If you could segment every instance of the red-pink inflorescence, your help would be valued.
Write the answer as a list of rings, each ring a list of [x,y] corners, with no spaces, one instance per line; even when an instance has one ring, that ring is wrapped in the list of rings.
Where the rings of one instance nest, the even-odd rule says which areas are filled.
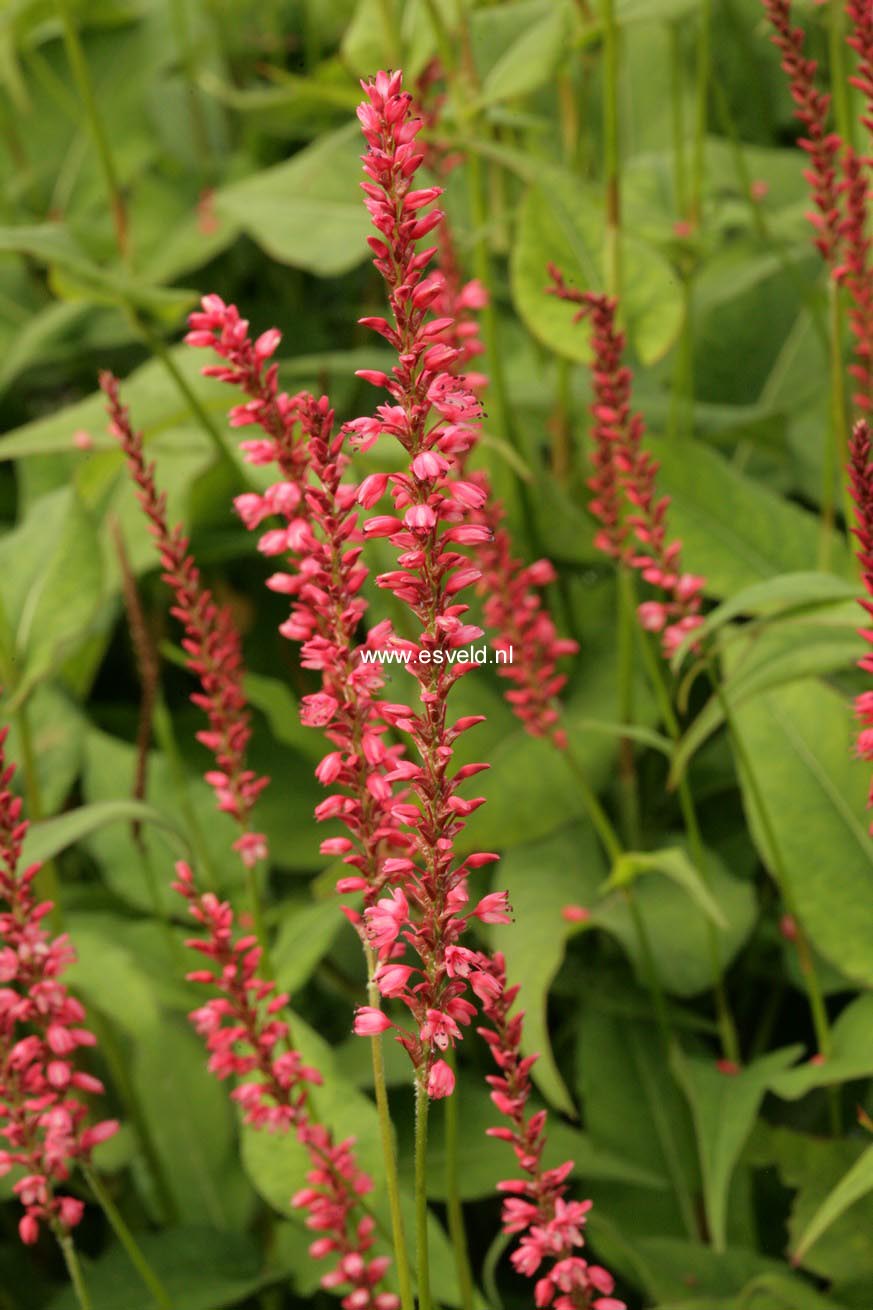
[[[212,894],[198,892],[190,866],[180,862],[174,887],[188,902],[191,915],[206,933],[186,943],[205,957],[208,966],[188,974],[189,981],[216,987],[219,993],[193,1012],[190,1019],[207,1044],[210,1070],[220,1079],[232,1078],[237,1082],[230,1096],[240,1105],[245,1123],[272,1131],[294,1130],[311,1157],[307,1185],[292,1198],[292,1206],[307,1211],[306,1225],[318,1235],[309,1248],[314,1259],[333,1258],[337,1264],[320,1280],[326,1289],[344,1289],[343,1310],[397,1310],[398,1298],[377,1288],[391,1263],[386,1256],[371,1256],[375,1223],[369,1214],[361,1212],[361,1199],[373,1191],[373,1180],[356,1165],[353,1138],[335,1144],[328,1130],[313,1120],[308,1101],[310,1089],[322,1083],[320,1072],[304,1063],[292,1044],[289,1025],[283,1014],[290,998],[258,974],[263,951],[253,935],[236,936],[233,909]]]
[[[873,135],[873,9],[868,0],[847,0],[846,9],[851,25],[847,38],[847,42],[857,55],[858,61],[856,73],[849,78],[850,82],[860,90],[865,100],[865,110],[860,121]]]
[[[868,617],[873,617],[873,459],[873,444],[870,426],[866,420],[861,420],[855,425],[850,441],[849,486],[856,508],[856,526],[853,530],[858,542],[858,556],[865,588],[869,598],[860,602]],[[860,726],[857,742],[857,754],[864,760],[873,761],[873,691],[865,691],[856,696],[855,707]],[[873,672],[873,651],[863,656],[858,666],[868,673]],[[873,629],[866,627],[861,630],[862,636],[873,646]],[[873,805],[873,783],[871,783],[869,804]]]
[[[661,599],[644,601],[638,608],[638,617],[644,629],[661,634],[663,653],[669,657],[703,621],[700,614],[705,579],[681,570],[681,542],[667,539],[668,496],[658,496],[657,481],[658,464],[643,444],[645,429],[642,417],[631,409],[632,373],[624,362],[625,336],[616,325],[617,300],[609,296],[569,288],[559,269],[550,265],[551,293],[580,307],[575,319],[590,318],[591,326],[593,393],[593,474],[588,483],[593,494],[589,507],[602,525],[594,544],[614,559],[639,571],[643,579],[663,593]]]
[[[250,718],[243,686],[244,669],[239,635],[228,610],[217,605],[208,589],[204,588],[182,527],[169,528],[166,516],[166,494],[157,492],[154,463],[145,461],[142,434],[133,428],[128,412],[121,402],[116,378],[104,372],[99,381],[107,399],[111,433],[120,442],[164,570],[163,577],[175,596],[172,613],[184,627],[183,645],[189,670],[200,680],[200,691],[193,693],[190,700],[207,714],[208,727],[197,734],[198,740],[213,754],[217,768],[206,772],[206,779],[214,789],[220,810],[230,815],[242,830],[234,845],[245,865],[251,868],[268,853],[265,835],[250,829],[251,812],[268,779],[259,777],[246,766],[246,751],[251,735]]]
[[[7,1144],[0,1151],[0,1177],[17,1166],[25,1171],[12,1188],[25,1210],[18,1227],[23,1243],[36,1243],[42,1222],[61,1235],[79,1224],[84,1208],[82,1201],[58,1190],[69,1178],[77,1163],[87,1163],[94,1147],[117,1132],[118,1122],[109,1119],[87,1127],[88,1109],[80,1094],[99,1095],[105,1091],[100,1080],[76,1066],[76,1051],[97,1044],[87,1027],[85,1010],[62,981],[62,975],[75,956],[66,934],[52,938],[44,924],[53,904],[36,899],[34,884],[40,865],[20,868],[27,823],[22,817],[22,801],[10,791],[14,767],[5,761],[6,728],[0,731],[0,1134]]]
[[[816,232],[815,243],[828,265],[834,265],[840,243],[839,226],[840,209],[838,175],[842,142],[840,136],[827,127],[831,97],[815,87],[817,62],[804,55],[805,34],[802,28],[792,22],[790,0],[763,0],[763,5],[774,30],[771,38],[781,54],[783,69],[788,79],[797,119],[801,122],[805,135],[798,140],[810,161],[806,174],[814,207],[807,215]]]
[[[585,1260],[579,1253],[584,1245],[583,1229],[593,1202],[566,1200],[567,1180],[573,1169],[572,1160],[547,1170],[543,1164],[547,1113],[543,1110],[527,1113],[532,1089],[530,1074],[538,1056],[521,1054],[523,1012],[511,1013],[520,988],[507,986],[504,958],[496,952],[490,969],[496,988],[482,1009],[489,1026],[478,1029],[488,1045],[499,1072],[489,1077],[492,1101],[509,1125],[488,1129],[489,1135],[510,1143],[524,1177],[498,1183],[498,1190],[504,1195],[503,1216],[504,1232],[519,1238],[510,1260],[519,1274],[536,1278],[535,1305],[556,1310],[626,1310],[624,1303],[613,1297],[614,1279],[606,1269]]]

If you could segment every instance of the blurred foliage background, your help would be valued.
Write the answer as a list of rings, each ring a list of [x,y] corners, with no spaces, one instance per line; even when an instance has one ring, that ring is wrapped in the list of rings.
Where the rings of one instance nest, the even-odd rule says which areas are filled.
[[[314,819],[321,741],[298,724],[296,701],[311,685],[276,629],[285,613],[230,503],[244,475],[224,419],[229,395],[198,375],[203,359],[179,345],[186,313],[207,290],[239,305],[257,331],[280,327],[282,385],[328,391],[342,418],[371,411],[373,395],[353,374],[387,359],[356,319],[382,310],[382,286],[368,263],[359,182],[358,77],[401,65],[412,89],[442,56],[434,147],[458,157],[443,198],[464,270],[487,280],[494,305],[485,325],[493,384],[484,452],[523,557],[551,556],[561,573],[550,599],[560,626],[582,643],[565,698],[573,746],[608,807],[615,808],[618,707],[613,570],[595,550],[586,504],[587,332],[543,292],[550,258],[579,286],[603,286],[606,44],[598,0],[6,0],[0,11],[0,424],[0,707],[34,821],[30,851],[48,856],[63,925],[76,942],[75,986],[95,1017],[110,1100],[125,1128],[98,1156],[108,1186],[183,1310],[329,1304],[287,1206],[302,1167],[295,1144],[241,1130],[184,1017],[198,1000],[185,982],[184,925],[168,880],[172,861],[185,843],[223,895],[242,898],[230,822],[215,814],[176,637],[146,531],[95,393],[98,368],[115,370],[207,578],[243,628],[257,730],[252,763],[274,779],[260,806],[273,853],[270,909],[280,986],[292,989],[303,1041],[328,1076],[324,1117],[357,1133],[365,1163],[380,1173],[367,1050],[350,1036],[350,1012],[364,981],[357,941],[337,910]],[[681,815],[669,775],[690,768],[745,1067],[732,1077],[718,1071],[705,913],[676,880],[643,878],[637,894],[677,1041],[668,1064],[655,1026],[627,901],[607,876],[572,770],[548,745],[524,736],[490,671],[478,668],[455,692],[457,711],[488,714],[473,749],[493,763],[464,842],[503,853],[495,885],[510,888],[517,924],[491,931],[522,988],[554,1160],[573,1156],[579,1189],[596,1200],[589,1236],[634,1310],[871,1310],[873,1164],[793,1269],[784,1258],[849,1167],[867,1159],[856,1106],[873,1111],[873,862],[864,822],[866,770],[850,758],[853,664],[861,652],[846,536],[821,530],[820,503],[840,494],[827,459],[826,311],[788,95],[755,0],[616,0],[624,313],[642,408],[688,568],[706,575],[709,599],[746,598],[719,629],[726,693],[787,865],[835,1025],[828,1064],[791,1066],[815,1051],[795,947],[778,929],[784,908],[765,871],[773,857],[717,702],[699,680],[679,685],[681,745],[669,742],[640,658],[634,698],[643,847],[682,847]],[[475,1272],[490,1310],[529,1306],[531,1290],[507,1268],[493,1187],[507,1169],[501,1145],[482,1135],[490,1120],[483,1051],[465,1042],[461,1075],[462,1179]],[[15,1202],[0,1205],[0,1307],[71,1310],[52,1246],[19,1247]],[[143,794],[149,812],[135,810],[140,687],[121,582],[129,567],[162,665]],[[96,1211],[80,1230],[95,1310],[145,1310],[140,1282]],[[432,1163],[438,1299],[459,1304],[442,1222],[443,1145],[437,1121]],[[837,6],[796,5],[824,62]],[[405,1065],[388,1053],[402,1142],[412,1120]],[[560,917],[568,901],[593,909],[584,930]],[[817,600],[783,576],[817,571]],[[398,673],[388,695],[409,694]]]

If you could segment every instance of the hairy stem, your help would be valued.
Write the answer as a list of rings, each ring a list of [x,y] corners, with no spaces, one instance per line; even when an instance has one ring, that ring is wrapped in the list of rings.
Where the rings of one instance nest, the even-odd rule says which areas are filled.
[[[114,1232],[144,1284],[161,1310],[173,1310],[172,1302],[163,1284],[142,1251],[136,1240],[97,1172],[90,1166],[85,1165],[83,1169],[84,1176],[96,1200],[100,1206]]]
[[[448,1226],[454,1254],[462,1310],[474,1310],[474,1291],[460,1189],[459,1173],[459,1095],[457,1091],[445,1099],[446,1189]],[[455,1052],[450,1052],[448,1058],[452,1068],[456,1068]]]
[[[55,1228],[55,1235],[61,1250],[65,1264],[80,1310],[92,1310],[92,1302],[85,1283],[82,1270],[73,1240],[69,1232],[58,1225]]]
[[[427,1186],[427,1149],[429,1100],[426,1088],[421,1078],[417,1078],[415,1085],[415,1115],[414,1172],[418,1298],[418,1310],[432,1310],[430,1283]]]

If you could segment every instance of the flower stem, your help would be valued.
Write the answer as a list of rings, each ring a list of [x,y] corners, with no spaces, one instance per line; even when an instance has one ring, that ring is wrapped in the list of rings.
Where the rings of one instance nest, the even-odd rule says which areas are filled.
[[[63,1256],[66,1267],[80,1310],[93,1310],[92,1302],[85,1283],[82,1270],[72,1237],[68,1231],[57,1225],[54,1231]]]
[[[37,822],[44,817],[44,811],[29,713],[26,703],[21,703],[15,714],[21,757],[21,772],[29,817],[32,822]],[[60,896],[60,884],[54,860],[47,860],[43,864],[38,875],[38,884],[41,897],[52,902],[53,909],[50,914],[50,922],[56,931],[61,931],[63,914]]]
[[[448,1229],[453,1248],[462,1310],[474,1310],[474,1288],[469,1259],[468,1247],[459,1182],[459,1095],[457,1091],[445,1099],[446,1190]],[[453,1071],[457,1065],[453,1051],[447,1056]]]
[[[737,1032],[724,984],[720,946],[717,929],[708,916],[706,921],[713,979],[713,992],[722,1050],[726,1059],[739,1063],[740,1050]],[[647,668],[667,731],[675,744],[680,738],[680,726],[668,692],[662,664],[648,635],[644,633],[642,645]],[[703,878],[708,881],[706,853],[692,792],[684,772],[677,789],[686,832],[693,861]]]
[[[161,1281],[148,1261],[97,1172],[90,1165],[82,1165],[83,1173],[90,1188],[128,1257],[161,1310],[173,1310],[171,1299]]]
[[[606,228],[604,257],[606,290],[610,296],[621,297],[621,244],[620,240],[621,220],[619,120],[618,102],[619,76],[618,28],[615,13],[615,0],[602,0],[604,66],[603,71],[603,102],[604,162],[606,193]]]
[[[842,340],[843,317],[839,288],[833,278],[828,279],[828,331],[829,353],[830,419],[823,460],[819,560],[819,567],[824,571],[829,570],[835,520],[835,481],[848,433],[848,418],[844,382]],[[851,522],[851,515],[846,521]]]
[[[699,227],[702,211],[702,198],[704,178],[708,100],[710,83],[712,0],[703,0],[699,16],[697,53],[695,109],[695,130],[692,160],[690,206],[689,217],[694,228]]]
[[[62,26],[69,64],[83,105],[97,152],[112,217],[118,249],[122,259],[127,260],[129,256],[129,245],[126,208],[114,161],[100,113],[85,54],[71,8],[69,0],[56,0]]]
[[[621,565],[618,572],[617,651],[619,721],[626,724],[632,724],[634,712],[633,677],[633,657],[636,622],[636,608],[633,576],[629,568]],[[630,738],[622,737],[619,743],[619,794],[624,842],[631,849],[637,849],[640,837],[640,813],[633,743]]]
[[[390,1214],[401,1306],[401,1310],[414,1310],[415,1305],[405,1232],[400,1202],[398,1174],[394,1134],[389,1105],[381,1034],[371,1037],[371,1048],[374,1085]],[[376,962],[373,948],[367,944],[365,948],[368,970],[368,1002],[375,1008],[380,1008],[380,994],[373,978]]]
[[[850,83],[845,64],[845,6],[843,0],[831,0],[829,7],[829,44],[830,84],[837,130],[843,141],[854,148],[856,141],[856,123],[852,109]]]
[[[429,1098],[423,1079],[418,1077],[415,1084],[415,1145],[414,1176],[416,1223],[416,1243],[418,1290],[418,1310],[432,1310],[430,1286],[427,1188],[427,1149]]]

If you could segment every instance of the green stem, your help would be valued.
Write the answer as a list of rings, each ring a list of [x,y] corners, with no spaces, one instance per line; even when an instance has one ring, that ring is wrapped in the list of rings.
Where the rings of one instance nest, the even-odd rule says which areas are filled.
[[[375,1093],[392,1231],[394,1254],[399,1286],[401,1310],[414,1310],[415,1305],[404,1225],[400,1203],[399,1183],[394,1135],[390,1112],[381,1035],[371,1037],[371,1051]],[[373,978],[377,961],[372,948],[368,944],[365,948],[368,971],[368,1001],[373,1008],[380,1008],[380,995]]]
[[[61,1249],[66,1267],[80,1310],[92,1310],[92,1302],[85,1283],[82,1270],[72,1237],[68,1231],[57,1225],[54,1230],[56,1238]]]
[[[82,1165],[83,1173],[90,1188],[114,1232],[144,1284],[161,1310],[173,1310],[172,1302],[164,1286],[148,1261],[97,1172],[90,1165]]]
[[[617,581],[619,596],[617,616],[617,653],[619,721],[631,725],[634,720],[633,654],[637,619],[633,575],[628,567],[620,566]],[[640,813],[633,743],[631,739],[623,737],[619,743],[619,793],[624,841],[630,849],[637,849],[640,841]]]
[[[670,24],[671,52],[671,102],[674,172],[674,198],[675,212],[682,217],[687,211],[687,170],[685,152],[685,130],[682,79],[681,40],[681,27],[677,20]]]
[[[695,109],[695,130],[693,151],[690,207],[689,218],[694,227],[699,226],[702,210],[702,199],[704,179],[708,100],[710,83],[711,29],[711,0],[702,0],[699,22],[697,53]]]
[[[726,993],[718,932],[711,920],[707,917],[708,944],[712,968],[714,998],[722,1050],[726,1059],[739,1063],[740,1050],[736,1027]],[[642,646],[649,676],[656,695],[663,720],[674,743],[678,743],[681,735],[679,723],[668,690],[661,661],[647,634],[643,634]],[[703,878],[708,881],[706,853],[692,792],[684,772],[677,788],[679,801],[693,862]]]
[[[597,834],[611,863],[615,863],[623,853],[622,843],[612,823],[592,787],[582,766],[569,745],[562,753],[577,780],[585,807]]]
[[[819,566],[822,571],[829,569],[835,522],[835,482],[848,436],[848,417],[844,382],[842,342],[843,338],[843,317],[839,288],[833,278],[828,279],[828,330],[829,352],[830,420],[823,462],[820,533]],[[852,521],[850,512],[846,522]]]
[[[432,1310],[430,1282],[428,1219],[427,1188],[427,1149],[429,1100],[426,1088],[421,1078],[417,1078],[415,1085],[415,1112],[414,1173],[418,1294],[418,1310]]]
[[[462,1310],[474,1310],[474,1288],[469,1259],[468,1246],[459,1181],[459,1095],[457,1091],[445,1099],[446,1187],[448,1227],[454,1254]],[[451,1066],[455,1071],[456,1063],[453,1050],[447,1055]]]
[[[97,152],[112,216],[118,249],[122,259],[128,260],[129,251],[126,207],[108,140],[101,117],[85,54],[70,5],[69,0],[56,0],[61,21],[68,59],[86,115]]]
[[[602,0],[604,66],[603,71],[604,162],[606,191],[605,281],[607,293],[612,296],[621,297],[621,219],[619,113],[618,105],[619,85],[618,30],[615,13],[615,0]]]
[[[829,0],[829,44],[830,84],[837,130],[842,140],[853,147],[856,145],[856,123],[852,109],[850,85],[845,60],[845,17],[843,0]]]
[[[674,1037],[663,990],[659,981],[653,952],[645,921],[632,887],[627,887],[624,893],[639,946],[646,985],[652,1002],[655,1018],[666,1056],[673,1045]]]
[[[21,772],[28,815],[31,822],[37,822],[44,817],[44,811],[29,713],[26,703],[22,703],[15,713],[21,757]],[[48,860],[43,863],[37,878],[40,897],[52,902],[53,908],[49,917],[52,925],[57,931],[61,931],[63,913],[61,904],[60,883],[54,861]]]

